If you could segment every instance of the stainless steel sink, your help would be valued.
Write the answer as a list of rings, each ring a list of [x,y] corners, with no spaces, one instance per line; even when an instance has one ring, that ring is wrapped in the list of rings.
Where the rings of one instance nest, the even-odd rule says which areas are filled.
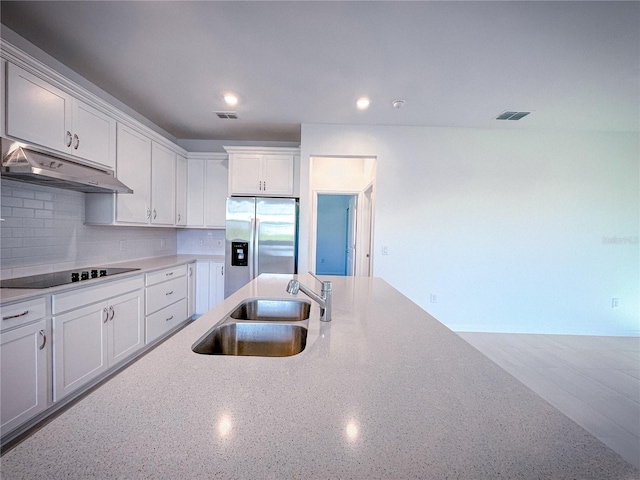
[[[192,347],[193,351],[200,354],[281,357],[296,355],[306,347],[307,329],[301,325],[282,323],[258,323],[242,322],[224,323],[215,327],[195,343]]]
[[[300,300],[278,299],[255,298],[247,300],[241,304],[233,311],[228,315],[234,319],[241,320],[264,321],[298,321],[307,320],[309,317],[311,306],[310,302]]]

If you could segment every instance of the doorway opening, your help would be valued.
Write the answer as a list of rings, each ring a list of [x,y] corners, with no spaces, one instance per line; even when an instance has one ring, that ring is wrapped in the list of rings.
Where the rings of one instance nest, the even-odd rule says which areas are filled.
[[[317,209],[316,270],[317,275],[354,275],[355,267],[355,246],[354,242],[356,235],[357,195],[325,194],[318,194]]]
[[[310,244],[310,265],[314,265],[316,273],[326,275],[369,276],[373,275],[373,238],[375,175],[376,166],[375,158],[357,157],[311,157],[311,173],[312,207],[311,212],[312,240]]]

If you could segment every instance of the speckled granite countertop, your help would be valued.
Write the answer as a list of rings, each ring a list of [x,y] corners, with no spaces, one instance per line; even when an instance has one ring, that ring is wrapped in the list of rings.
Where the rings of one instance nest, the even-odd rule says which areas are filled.
[[[334,278],[333,322],[320,325],[317,305],[313,304],[307,347],[300,355],[281,358],[206,356],[193,353],[190,346],[243,298],[261,296],[286,297],[287,276],[262,276],[180,331],[1,457],[2,478],[154,478],[289,479],[293,478],[422,479],[639,479],[640,472],[379,278]],[[304,274],[303,283],[312,286],[312,279]]]
[[[139,259],[105,265],[97,265],[104,267],[116,267],[137,268],[141,270],[120,274],[114,276],[92,279],[44,289],[20,289],[0,288],[0,299],[1,303],[18,301],[85,287],[111,281],[115,281],[140,274],[162,269],[190,263],[197,260],[208,261],[219,261],[224,262],[224,255],[187,255],[183,254]],[[84,267],[77,267],[78,272]]]

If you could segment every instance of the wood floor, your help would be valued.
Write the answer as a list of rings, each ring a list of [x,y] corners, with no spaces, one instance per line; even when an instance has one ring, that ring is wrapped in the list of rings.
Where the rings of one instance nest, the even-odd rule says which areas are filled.
[[[640,337],[611,337],[486,333],[455,332],[460,336],[543,398],[623,457],[627,461],[640,468]]]

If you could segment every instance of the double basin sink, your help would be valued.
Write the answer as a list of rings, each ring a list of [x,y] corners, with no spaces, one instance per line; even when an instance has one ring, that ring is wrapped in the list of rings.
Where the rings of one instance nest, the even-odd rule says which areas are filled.
[[[230,312],[210,330],[194,343],[192,349],[195,353],[213,355],[257,356],[278,357],[292,356],[301,352],[306,347],[307,328],[311,305],[308,301],[292,299],[253,298],[244,301]]]

